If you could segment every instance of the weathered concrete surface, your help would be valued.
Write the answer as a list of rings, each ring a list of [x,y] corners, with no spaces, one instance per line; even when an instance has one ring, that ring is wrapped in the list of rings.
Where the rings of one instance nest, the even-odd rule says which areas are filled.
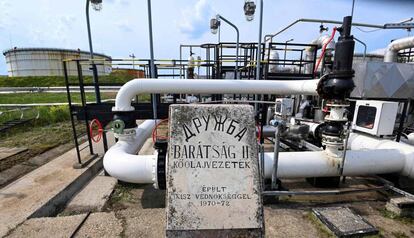
[[[10,168],[0,172],[0,189],[13,181],[33,170],[57,157],[72,148],[74,146],[71,144],[64,144],[52,149],[47,151],[28,160],[20,164],[18,164]]]
[[[152,138],[148,138],[141,149],[138,154],[141,155],[152,155],[154,153],[155,149],[154,150],[153,145]]]
[[[25,237],[37,238],[54,237],[59,237],[66,238],[71,236],[81,222],[85,218],[86,214],[81,215],[62,217],[40,218],[35,218],[27,220],[9,235],[8,237],[12,238]]]
[[[21,147],[8,148],[4,147],[0,147],[0,161],[4,160],[12,156],[23,152],[28,150],[27,148]]]
[[[126,237],[139,237],[154,238],[165,237],[165,208],[149,209],[133,209],[129,208],[118,212],[118,217],[124,220],[125,224],[124,233]]]
[[[58,237],[67,238],[74,234],[77,228],[81,226],[79,230],[76,232],[75,237],[119,237],[123,230],[121,221],[115,217],[115,213],[111,212],[109,213],[93,213],[88,216],[83,224],[81,224],[87,215],[83,214],[70,216],[66,216],[42,218],[33,218],[26,221],[11,233],[8,237],[35,237],[33,238]]]
[[[273,206],[265,206],[264,211],[266,233],[266,237],[283,238],[291,237],[302,238],[308,238],[321,237],[318,231],[315,227],[307,218],[307,211],[300,209],[295,209],[277,208],[277,205]]]
[[[90,215],[82,226],[77,233],[75,237],[95,237],[100,238],[105,237],[120,237],[123,230],[122,224],[120,220],[116,218],[114,212],[108,213],[94,213],[90,214]]]
[[[65,209],[63,213],[68,214],[76,214],[90,212],[98,212],[102,210],[109,198],[114,188],[117,183],[117,179],[108,176],[104,176],[98,175],[87,184],[69,203]]]
[[[253,234],[258,236],[262,233],[263,221],[257,153],[257,147],[253,108],[248,105],[171,105],[170,110],[170,126],[169,133],[170,137],[167,173],[167,237],[175,237],[190,236],[199,234],[198,230],[209,230],[207,236],[220,236],[224,235],[249,236]],[[231,228],[235,232],[228,232]]]
[[[392,212],[402,217],[413,217],[414,219],[414,199],[413,199],[406,197],[398,197],[396,198],[391,198],[389,202],[387,202],[386,207],[387,210]]]
[[[76,150],[72,149],[59,157],[29,173],[0,190],[0,227],[0,238],[30,217],[39,217],[51,215],[56,212],[81,188],[102,168],[102,160],[98,159],[91,163],[86,167],[82,169],[73,169],[73,165],[76,160]],[[88,150],[81,151],[82,157],[86,157]],[[98,144],[97,151],[103,151]]]

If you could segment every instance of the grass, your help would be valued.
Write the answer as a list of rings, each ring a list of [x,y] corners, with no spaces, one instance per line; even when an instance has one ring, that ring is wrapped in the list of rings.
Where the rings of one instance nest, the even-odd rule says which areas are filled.
[[[307,212],[306,215],[304,215],[316,228],[317,229],[320,236],[321,237],[328,238],[332,238],[336,237],[333,233],[328,230],[324,224],[320,222],[318,218],[311,212]]]
[[[63,76],[40,76],[18,77],[14,77],[0,76],[0,87],[44,87],[61,86],[65,86],[65,80]],[[99,76],[99,83],[104,84],[119,84],[121,85],[136,77],[127,74],[127,73],[123,72],[116,72],[109,75]],[[91,84],[93,81],[92,76],[84,76],[84,84]],[[72,83],[78,84],[78,78],[75,76],[69,76],[69,82]]]
[[[136,195],[130,192],[134,189],[141,187],[142,186],[138,184],[124,183],[118,183],[115,188],[114,191],[111,196],[109,203],[111,205],[122,202],[123,203],[133,203],[137,201]]]
[[[385,209],[386,208],[382,208],[378,210],[383,217],[399,221],[400,222],[407,225],[414,225],[414,218],[404,217],[402,217],[392,212]]]
[[[68,99],[66,93],[53,93],[38,92],[34,93],[21,93],[5,94],[1,94],[0,99],[0,104],[19,104],[42,103],[67,103]],[[81,103],[81,97],[80,93],[71,93],[71,99],[73,103]],[[111,99],[115,98],[115,93],[101,93],[102,99]],[[85,93],[86,101],[91,102],[95,101],[95,97],[94,93]]]
[[[23,147],[29,149],[25,152],[12,157],[14,158],[1,161],[0,166],[0,171],[2,171],[12,167],[17,164],[20,164],[46,151],[61,145],[69,143],[74,146],[72,134],[72,128],[69,121],[40,126],[29,125],[24,127],[14,129],[6,133],[0,134],[0,147],[6,147],[10,148],[15,147]],[[84,126],[78,123],[77,128],[78,132],[81,133],[85,131]]]
[[[0,147],[27,147],[30,149],[42,151],[52,148],[65,143],[72,142],[73,139],[72,134],[72,128],[70,122],[63,122],[59,123],[55,123],[48,125],[33,127],[28,131],[24,128],[19,128],[9,132],[0,135]],[[80,132],[85,129],[79,124],[77,127],[78,131]]]

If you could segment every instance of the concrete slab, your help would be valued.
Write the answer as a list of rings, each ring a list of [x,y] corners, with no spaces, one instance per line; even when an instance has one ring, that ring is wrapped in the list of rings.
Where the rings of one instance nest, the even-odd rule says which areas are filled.
[[[115,215],[112,211],[111,213],[94,213],[90,214],[90,215],[82,226],[77,233],[75,237],[103,237],[107,238],[112,237],[120,237],[123,230],[122,223]]]
[[[305,238],[322,237],[317,229],[310,221],[307,217],[308,213],[304,210],[298,209],[293,209],[279,208],[276,206],[264,206],[265,227],[265,231],[266,237],[279,238],[293,237],[298,238]]]
[[[316,208],[312,209],[313,213],[333,232],[339,237],[344,237],[365,236],[378,234],[379,230],[369,223],[363,218],[352,211],[347,207],[328,207],[324,208]]]
[[[50,216],[56,214],[76,192],[88,182],[102,167],[102,160],[98,159],[85,168],[76,170],[72,168],[73,164],[76,159],[76,153],[74,148],[66,153],[48,163],[29,173],[0,190],[0,227],[0,237],[4,236],[28,218]],[[87,150],[83,150],[81,155],[85,156],[88,154]]]
[[[86,216],[86,213],[81,215],[61,217],[45,218],[36,218],[30,219],[26,221],[10,234],[8,237],[12,238],[25,237],[37,238],[52,237],[70,237],[82,221]]]
[[[165,208],[159,208],[157,209],[126,209],[118,212],[119,217],[121,217],[125,222],[125,228],[124,233],[125,237],[139,237],[154,238],[165,237]]]
[[[20,164],[18,164],[10,168],[0,172],[0,189],[15,180],[26,174],[40,166],[54,159],[65,152],[74,147],[72,144],[64,144],[52,149],[45,152],[26,161]]]
[[[0,161],[4,160],[10,157],[23,152],[28,150],[27,148],[21,147],[8,148],[4,147],[0,147]]]
[[[63,212],[65,214],[76,214],[90,212],[98,212],[102,210],[110,196],[115,187],[117,183],[117,179],[108,176],[104,176],[98,175],[87,184],[69,203]]]
[[[154,150],[153,145],[152,138],[148,138],[139,152],[139,155],[152,155],[154,153],[155,149]]]

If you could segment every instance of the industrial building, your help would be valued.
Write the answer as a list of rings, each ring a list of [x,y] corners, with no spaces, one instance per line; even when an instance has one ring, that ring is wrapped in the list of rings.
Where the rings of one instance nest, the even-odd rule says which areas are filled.
[[[70,59],[89,59],[91,55],[87,51],[57,48],[15,48],[3,51],[3,55],[5,56],[7,67],[9,77],[32,76],[63,76],[63,68],[62,61]],[[94,58],[98,60],[97,67],[98,75],[108,75],[111,71],[111,57],[103,54],[94,53]],[[77,75],[77,68],[76,63],[73,61],[67,65],[68,69],[68,75]],[[92,71],[85,65],[82,66],[82,75],[92,75]]]

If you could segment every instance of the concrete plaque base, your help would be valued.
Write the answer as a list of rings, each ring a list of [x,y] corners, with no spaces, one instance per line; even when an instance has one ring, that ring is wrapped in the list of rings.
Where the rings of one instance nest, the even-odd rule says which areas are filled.
[[[167,237],[263,237],[263,216],[256,136],[253,108],[248,105],[171,105],[170,110],[170,117],[169,133],[170,137],[167,166]]]

